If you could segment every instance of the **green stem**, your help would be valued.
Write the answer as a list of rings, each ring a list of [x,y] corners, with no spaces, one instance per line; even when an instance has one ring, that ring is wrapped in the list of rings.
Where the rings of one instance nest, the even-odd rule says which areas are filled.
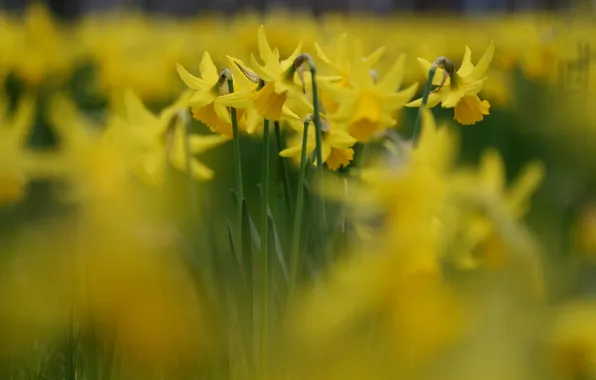
[[[429,95],[431,91],[432,83],[438,66],[434,62],[431,66],[425,86],[423,90],[421,105],[418,112],[412,137],[413,144],[416,146],[420,129],[421,117],[423,110],[427,104]]]
[[[242,238],[243,202],[244,198],[241,161],[240,137],[239,133],[236,108],[231,107],[230,112],[232,124],[233,136],[234,164],[235,181],[237,200],[236,204],[237,208],[237,220],[238,226],[237,231],[238,237],[237,241],[242,243]],[[229,93],[234,93],[234,85],[232,76],[226,71],[224,74],[227,80]],[[244,252],[240,252],[240,257],[243,258]],[[240,245],[240,249],[242,250],[242,245]]]
[[[298,184],[296,206],[296,212],[294,218],[290,267],[290,276],[289,295],[293,293],[295,287],[297,276],[299,263],[300,243],[300,235],[304,203],[304,183],[307,164],[307,156],[308,130],[311,120],[307,119],[304,123],[300,166],[300,170]]]
[[[316,79],[316,66],[312,58],[308,54],[303,54],[304,58],[309,65],[312,81],[313,103],[314,108],[313,121],[315,125],[316,137],[316,150],[317,170],[319,174],[320,183],[319,186],[323,186],[324,166],[322,155],[322,122],[320,114],[320,106],[318,89],[318,85]],[[328,232],[327,227],[328,226],[327,221],[325,201],[323,197],[319,197],[321,202],[320,207],[320,219],[324,235]]]
[[[288,215],[293,215],[293,207],[291,198],[290,185],[287,163],[286,159],[278,155],[278,159],[281,165],[283,181],[284,196],[286,207],[288,211]],[[280,123],[277,120],[274,124],[274,128],[278,153],[282,151],[282,139]]]
[[[269,184],[269,168],[270,154],[269,147],[270,145],[269,120],[265,118],[263,132],[263,148],[261,192],[262,190],[261,203],[261,233],[262,285],[261,334],[260,340],[261,362],[261,374],[263,378],[268,364],[267,357],[268,321],[269,276],[268,237],[268,220],[267,216],[268,212]]]

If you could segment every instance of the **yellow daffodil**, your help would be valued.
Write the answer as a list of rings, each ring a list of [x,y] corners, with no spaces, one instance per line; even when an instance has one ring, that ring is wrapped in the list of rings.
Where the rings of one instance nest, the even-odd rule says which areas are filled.
[[[259,91],[257,83],[259,79],[258,75],[247,68],[243,62],[236,58],[228,57],[228,61],[232,71],[235,83],[239,83],[238,90],[235,85],[235,92],[232,94],[223,95],[214,102],[220,106],[233,107],[237,108],[237,115],[240,129],[245,131],[249,134],[259,132],[262,128],[265,118],[254,105],[255,91]],[[281,109],[281,119],[297,121],[301,119],[285,103]],[[301,109],[308,107],[308,103],[304,97],[298,98],[295,97],[288,100],[294,104],[298,104]]]
[[[502,268],[508,261],[508,248],[504,243],[503,232],[514,236],[513,232],[505,232],[509,224],[509,231],[514,231],[513,224],[523,217],[527,211],[530,197],[537,189],[542,179],[544,172],[543,165],[537,162],[527,165],[516,181],[511,185],[509,189],[505,188],[505,173],[503,161],[498,153],[494,150],[487,150],[482,157],[480,169],[476,172],[463,169],[454,174],[451,180],[450,196],[457,200],[446,211],[443,221],[445,227],[444,231],[448,240],[459,236],[460,241],[456,243],[460,248],[460,265],[475,267],[482,265],[492,268]],[[479,258],[475,253],[481,252]]]
[[[61,174],[66,176],[73,186],[65,195],[63,200],[68,202],[86,200],[92,200],[115,197],[119,195],[129,179],[129,172],[133,164],[133,151],[128,152],[122,149],[111,140],[107,132],[102,132],[101,127],[83,114],[71,100],[61,95],[57,95],[52,98],[50,105],[49,119],[53,128],[57,133],[61,141]]]
[[[321,86],[339,106],[336,112],[329,115],[329,119],[342,124],[346,124],[349,133],[362,142],[368,142],[379,132],[393,126],[396,122],[395,115],[415,93],[418,84],[413,85],[402,91],[396,92],[402,82],[404,66],[404,55],[395,62],[392,68],[381,81],[377,81],[371,71],[370,61],[357,60],[352,63],[350,87],[343,87],[322,81]]]
[[[385,51],[385,47],[379,48],[369,55],[365,57],[363,56],[361,42],[357,40],[353,45],[353,49],[349,50],[348,47],[347,35],[345,32],[337,39],[334,59],[330,59],[318,43],[315,43],[315,48],[317,52],[317,56],[325,65],[331,69],[334,76],[328,77],[317,76],[319,80],[325,80],[333,82],[340,86],[345,87],[350,86],[351,68],[351,62],[364,59],[371,67],[379,61]],[[339,105],[324,91],[321,94],[321,102],[327,113],[334,113]]]
[[[354,154],[352,146],[358,141],[348,134],[342,126],[327,120],[323,119],[322,138],[322,158],[324,162],[330,170],[337,170],[348,165],[352,161]],[[289,123],[292,128],[296,130],[297,134],[289,140],[288,147],[280,152],[280,155],[284,157],[293,157],[299,165],[301,155],[303,134],[304,132],[303,123],[296,121],[290,121]],[[316,142],[314,126],[311,126],[309,131],[306,149],[309,156],[316,149]]]
[[[224,77],[221,76],[213,62],[208,52],[204,52],[200,67],[201,77],[197,78],[189,73],[180,65],[177,66],[178,72],[185,85],[195,92],[188,101],[194,118],[200,121],[210,128],[213,132],[233,138],[230,114],[226,107],[214,101],[220,96],[228,93],[228,84]]]
[[[328,67],[333,71],[334,77],[319,77],[321,80],[332,80],[340,82],[338,84],[346,86],[350,84],[351,63],[359,60],[363,60],[368,63],[370,67],[374,66],[381,58],[386,49],[384,46],[377,49],[368,56],[364,56],[361,42],[359,40],[355,41],[351,50],[348,48],[348,37],[346,32],[337,39],[336,46],[336,50],[333,59],[330,59],[318,43],[315,43],[315,48],[317,53],[317,57]]]
[[[433,107],[440,103],[443,108],[454,108],[454,119],[459,123],[463,125],[471,125],[483,120],[484,116],[489,114],[490,104],[485,100],[481,100],[477,95],[482,89],[486,77],[485,75],[493,58],[494,50],[494,43],[491,42],[486,51],[475,67],[471,61],[471,52],[470,48],[466,46],[464,57],[460,67],[456,72],[448,73],[438,68],[432,83],[441,87],[429,94],[427,106]],[[431,67],[431,63],[423,59],[419,58],[420,65],[427,75]],[[421,106],[421,98],[406,105],[414,108]]]
[[[302,90],[302,86],[295,82],[296,68],[294,67],[296,58],[301,54],[302,42],[286,60],[279,61],[279,51],[271,49],[267,40],[264,27],[261,26],[258,31],[258,47],[260,56],[264,64],[262,66],[252,54],[251,57],[252,68],[261,80],[265,81],[265,85],[256,91],[246,92],[239,92],[231,95],[224,102],[230,106],[244,109],[248,101],[263,118],[271,120],[279,120],[282,118],[284,106],[288,98],[295,98],[304,97]]]
[[[125,143],[129,142],[137,145],[138,153],[138,165],[135,172],[143,179],[151,183],[161,183],[164,178],[166,163],[170,162],[174,167],[180,170],[190,170],[194,178],[201,180],[212,179],[214,172],[193,156],[227,141],[228,137],[216,135],[208,136],[192,134],[188,138],[188,151],[193,157],[187,157],[186,148],[183,142],[186,137],[184,116],[186,104],[191,96],[189,92],[183,93],[178,101],[157,115],[147,109],[138,97],[131,92],[127,92],[125,96],[125,106],[127,114],[125,119],[118,119],[114,122],[120,125],[121,131],[115,132]],[[111,128],[117,128],[116,124]]]

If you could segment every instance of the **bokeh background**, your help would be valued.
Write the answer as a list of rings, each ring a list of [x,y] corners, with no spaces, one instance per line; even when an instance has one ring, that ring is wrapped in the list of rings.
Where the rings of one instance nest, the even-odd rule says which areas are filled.
[[[22,115],[29,129],[24,139],[27,149],[66,158],[48,178],[25,178],[23,193],[0,182],[8,200],[0,210],[0,359],[0,379],[252,379],[258,351],[267,345],[281,371],[296,371],[296,378],[331,379],[403,378],[408,379],[537,379],[562,380],[593,379],[596,374],[596,306],[592,303],[596,288],[596,112],[596,29],[592,2],[564,0],[146,0],[52,0],[44,2],[0,0],[0,75],[4,84],[2,120],[9,127]],[[270,143],[270,227],[271,268],[270,341],[254,333],[262,316],[253,310],[263,296],[250,287],[259,285],[259,243],[263,144],[258,135],[241,135],[244,185],[253,256],[237,261],[233,144],[225,138],[198,157],[213,173],[212,181],[193,181],[176,162],[163,187],[120,175],[118,157],[97,136],[114,125],[115,115],[134,127],[160,125],[159,112],[176,101],[186,87],[175,69],[178,62],[197,76],[206,50],[219,70],[227,65],[228,53],[250,63],[250,53],[257,53],[257,29],[264,23],[270,43],[286,58],[300,41],[319,63],[315,42],[332,53],[341,33],[360,39],[367,54],[382,45],[387,48],[374,73],[382,78],[401,54],[406,53],[403,88],[417,81],[419,98],[425,77],[415,58],[449,57],[458,68],[468,44],[475,64],[493,40],[496,47],[481,97],[491,102],[490,114],[473,127],[456,124],[452,109],[433,108],[434,116],[460,137],[458,166],[477,166],[487,148],[496,148],[504,160],[504,179],[510,184],[529,161],[541,161],[546,172],[522,219],[507,220],[506,226],[533,243],[518,257],[499,245],[511,266],[476,266],[470,272],[444,269],[449,298],[421,273],[422,282],[392,282],[402,266],[335,266],[335,260],[385,253],[391,257],[402,257],[390,245],[348,244],[346,236],[365,241],[356,222],[343,215],[347,205],[329,201],[328,212],[343,221],[339,241],[320,242],[317,208],[321,197],[308,186],[304,225],[315,226],[303,238],[304,261],[299,286],[316,307],[298,297],[296,318],[283,314],[289,303],[287,263],[293,243],[291,200],[296,199],[298,168],[277,155],[296,132],[285,127]],[[398,112],[393,138],[399,141],[410,139],[418,109],[406,108]],[[19,162],[9,149],[0,149],[0,167],[9,179]],[[189,131],[203,138],[219,137],[203,124],[187,115]],[[417,234],[406,225],[396,228],[414,253],[428,242],[407,240]],[[450,298],[451,291],[471,298],[480,315],[473,314]],[[462,324],[476,327],[472,340],[451,346]],[[418,189],[394,204],[416,204],[434,189]],[[365,316],[355,322],[344,316],[357,309]],[[481,258],[489,240],[473,246]],[[374,142],[370,153],[385,152],[381,142]],[[347,179],[356,164],[338,171]],[[419,347],[424,354],[410,356],[412,346]],[[370,222],[373,233],[385,219]],[[462,230],[473,230],[467,221],[460,221]],[[321,64],[321,76],[334,71]],[[492,195],[501,200],[505,188]],[[536,287],[535,271],[543,275]]]
[[[92,11],[103,11],[119,7],[143,9],[152,12],[157,12],[186,17],[201,12],[236,12],[250,10],[263,11],[282,7],[294,10],[305,10],[310,11],[317,15],[327,12],[343,12],[358,11],[371,12],[380,15],[391,11],[444,12],[467,14],[481,12],[519,12],[535,10],[564,11],[576,3],[572,0],[417,0],[302,0],[269,1],[265,0],[204,0],[198,1],[182,0],[74,0],[49,0],[45,2],[58,16],[70,18]],[[1,6],[8,9],[21,10],[25,8],[29,2],[24,0],[2,0]]]

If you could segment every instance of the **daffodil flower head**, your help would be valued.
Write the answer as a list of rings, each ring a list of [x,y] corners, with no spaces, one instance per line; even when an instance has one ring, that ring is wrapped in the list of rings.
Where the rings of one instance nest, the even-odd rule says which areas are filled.
[[[366,57],[364,56],[361,42],[357,39],[351,46],[348,42],[348,35],[345,33],[339,36],[336,44],[335,55],[331,58],[326,54],[318,43],[314,43],[318,59],[325,65],[330,68],[333,74],[332,76],[318,76],[317,80],[331,82],[341,87],[350,87],[351,83],[353,62],[364,61],[371,69],[379,60],[385,51],[385,47],[380,47]],[[336,111],[339,105],[324,90],[321,94],[321,102],[328,112],[332,113]]]
[[[261,108],[256,107],[257,98],[260,102],[266,100],[262,96],[267,94],[265,93],[257,94],[262,91],[275,89],[271,86],[268,87],[260,76],[249,68],[240,60],[236,58],[228,56],[229,66],[233,75],[234,81],[239,84],[238,88],[233,93],[220,96],[215,102],[218,106],[229,107],[233,107],[237,109],[237,113],[239,128],[249,134],[259,133],[262,128],[265,117],[261,111],[271,105],[263,104]],[[308,107],[308,102],[303,94],[298,94],[301,96],[283,97],[272,96],[272,100],[276,101],[283,100],[280,117],[271,120],[292,120],[299,121],[300,117],[293,112],[288,106],[289,103],[298,100],[302,108]],[[279,104],[272,106],[277,107]],[[296,83],[295,86],[299,87]]]
[[[200,66],[200,77],[196,77],[191,74],[178,63],[177,69],[180,77],[187,87],[195,91],[188,101],[194,118],[200,121],[210,128],[213,132],[227,136],[231,138],[232,134],[231,118],[228,109],[224,106],[215,102],[218,97],[228,93],[228,87],[224,76],[219,73],[209,53],[205,51]]]
[[[471,61],[471,49],[466,46],[464,57],[461,65],[458,71],[438,68],[433,79],[433,85],[439,86],[428,95],[427,107],[433,107],[441,103],[442,108],[454,108],[454,120],[463,125],[471,125],[483,120],[484,116],[489,114],[490,105],[488,101],[479,99],[478,94],[481,90],[486,79],[486,74],[494,54],[494,43],[492,42],[475,67]],[[431,68],[432,64],[424,59],[418,58],[419,63],[427,76]],[[418,99],[407,104],[408,107],[420,107],[423,99]]]
[[[300,56],[302,48],[301,42],[294,51],[287,59],[280,61],[279,51],[271,49],[267,40],[264,27],[262,25],[258,31],[258,47],[260,56],[263,62],[262,66],[252,54],[251,57],[252,68],[265,83],[264,87],[254,93],[253,98],[253,105],[260,115],[267,119],[273,120],[277,120],[281,119],[283,107],[288,97],[298,96],[302,95],[302,87],[294,82],[294,76],[297,68],[295,63],[296,59]]]
[[[339,105],[337,111],[329,116],[330,119],[347,125],[349,133],[360,141],[365,143],[370,141],[374,136],[395,124],[395,113],[403,107],[413,96],[417,88],[417,84],[412,85],[404,90],[396,92],[402,83],[405,58],[402,54],[382,80],[377,81],[371,73],[370,62],[363,59],[353,62],[352,68],[351,84],[349,88],[339,86],[321,81],[321,89],[327,92]]]
[[[358,141],[348,133],[343,126],[327,119],[322,118],[322,159],[329,169],[335,171],[341,168],[348,166],[354,156],[353,145]],[[288,147],[279,153],[281,157],[294,157],[294,162],[299,165],[301,155],[304,130],[304,123],[296,120],[291,120],[287,123],[298,133],[288,141]],[[316,145],[316,140],[314,126],[311,126],[308,135],[306,150],[309,155],[315,151]],[[306,118],[312,117],[308,114]]]

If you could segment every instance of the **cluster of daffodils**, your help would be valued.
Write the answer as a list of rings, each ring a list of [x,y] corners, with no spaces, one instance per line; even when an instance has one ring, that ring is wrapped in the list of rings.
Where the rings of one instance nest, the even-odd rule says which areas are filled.
[[[287,124],[299,134],[292,141],[291,146],[279,153],[285,157],[300,157],[304,132],[304,121],[316,113],[318,133],[320,137],[322,163],[332,170],[348,166],[354,157],[353,146],[357,143],[366,144],[383,137],[389,128],[396,126],[400,110],[405,106],[420,107],[422,99],[412,101],[418,86],[414,84],[400,90],[403,81],[405,56],[400,56],[381,79],[374,68],[386,49],[380,48],[365,57],[359,40],[350,45],[346,33],[339,37],[334,58],[330,59],[319,45],[315,44],[317,56],[328,68],[331,75],[315,77],[317,71],[312,56],[302,52],[302,42],[290,56],[282,60],[278,49],[273,50],[267,40],[263,26],[258,31],[258,50],[262,63],[252,54],[250,67],[238,58],[228,57],[228,68],[216,68],[209,53],[205,52],[200,65],[200,76],[195,76],[179,65],[178,71],[186,86],[194,92],[188,101],[193,117],[210,128],[212,132],[232,138],[233,129],[230,109],[234,107],[238,131],[249,134],[263,132],[260,128],[265,122]],[[454,119],[465,126],[481,121],[489,113],[490,103],[477,97],[486,79],[486,72],[493,57],[495,47],[492,43],[475,67],[471,60],[471,50],[467,47],[460,70],[455,71],[451,64],[438,72],[442,77],[433,81],[437,86],[429,95],[428,107],[434,107],[440,103],[443,108],[454,108]],[[316,136],[312,134],[306,145],[308,154],[314,152]],[[428,72],[431,64],[420,58],[422,69]]]

